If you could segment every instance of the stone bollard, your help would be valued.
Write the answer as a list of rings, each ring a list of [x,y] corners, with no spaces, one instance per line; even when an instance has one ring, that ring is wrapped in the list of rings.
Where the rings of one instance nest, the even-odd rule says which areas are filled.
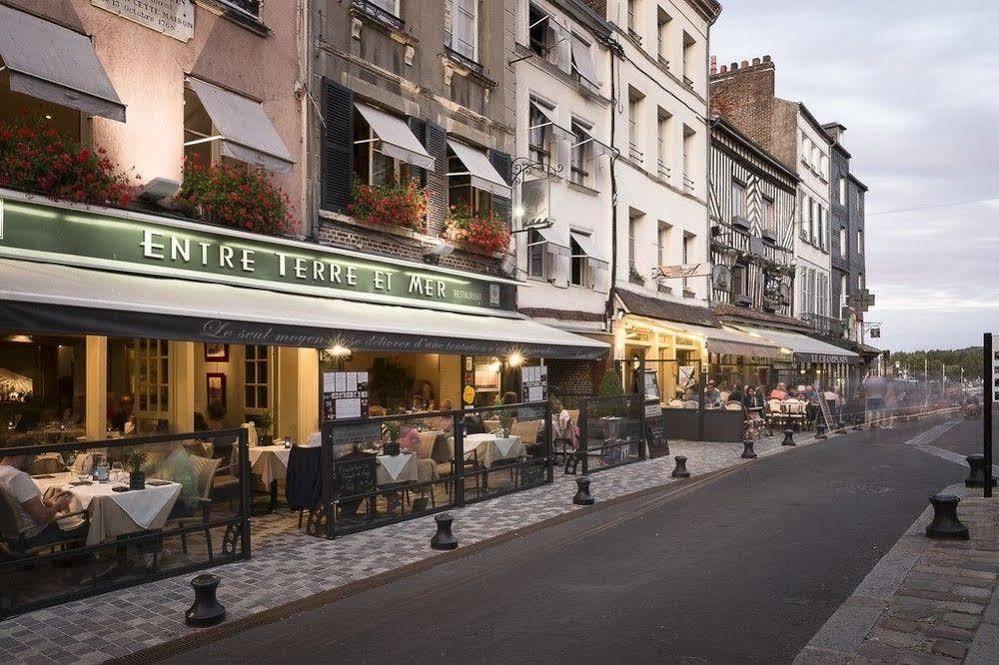
[[[576,480],[577,486],[577,491],[572,500],[573,504],[578,505],[591,505],[595,504],[595,498],[591,495],[590,490],[591,479],[587,476],[583,475],[578,477]]]
[[[828,439],[827,431],[827,427],[825,423],[821,420],[816,423],[816,432],[815,439]]]
[[[752,438],[747,438],[743,440],[744,450],[741,456],[742,459],[755,459],[757,455],[754,450],[754,442]]]
[[[221,579],[215,574],[201,574],[191,579],[191,585],[194,589],[195,595],[194,604],[185,612],[185,621],[187,625],[194,627],[208,627],[219,623],[225,619],[226,613],[225,607],[218,602],[216,594]]]
[[[969,529],[959,521],[957,514],[957,507],[960,501],[959,497],[949,494],[937,494],[928,498],[934,510],[933,520],[926,528],[926,535],[931,538],[942,539],[969,540]]]
[[[966,459],[969,465],[969,474],[965,481],[966,487],[977,487],[981,488],[985,487],[986,470],[985,465],[985,459],[983,454],[973,454],[967,456]],[[991,482],[993,487],[997,487],[997,479],[992,475]]]
[[[793,439],[794,431],[790,428],[784,430],[784,438],[781,445],[784,446],[795,446],[794,437]]]
[[[689,478],[691,474],[686,467],[687,457],[679,455],[675,456],[675,467],[671,474],[672,478]]]
[[[435,520],[437,529],[430,542],[431,548],[437,550],[452,550],[457,548],[458,544],[457,538],[453,535],[452,528],[454,519],[452,515],[448,513],[443,513],[435,516]]]

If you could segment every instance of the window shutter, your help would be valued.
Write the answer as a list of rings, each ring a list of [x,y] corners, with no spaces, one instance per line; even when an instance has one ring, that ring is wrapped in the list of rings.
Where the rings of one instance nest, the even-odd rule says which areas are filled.
[[[447,146],[447,134],[443,127],[431,121],[422,121],[424,126],[424,136],[419,136],[429,155],[435,158],[435,170],[426,172],[426,187],[429,201],[428,220],[430,233],[440,233],[447,215],[448,197],[448,184],[446,175],[448,171]]]
[[[489,161],[507,184],[510,184],[512,179],[512,159],[509,154],[496,150],[489,150]],[[512,202],[509,198],[492,195],[492,208],[496,215],[501,219],[509,223],[511,222],[512,212]]]
[[[322,208],[338,212],[345,212],[351,200],[353,179],[353,122],[354,102],[352,90],[324,77],[323,82],[323,116],[325,124],[322,142],[321,173],[322,191]]]
[[[419,118],[410,116],[408,119],[408,125],[410,129],[422,145],[426,146],[427,122]],[[417,181],[420,187],[427,187],[427,170],[419,167],[412,167],[413,172],[417,175]]]

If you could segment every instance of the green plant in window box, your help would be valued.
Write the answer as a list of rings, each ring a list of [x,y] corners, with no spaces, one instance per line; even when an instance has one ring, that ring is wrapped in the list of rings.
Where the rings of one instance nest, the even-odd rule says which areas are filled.
[[[508,250],[510,241],[510,229],[506,222],[492,212],[475,214],[465,203],[450,206],[442,235],[445,239],[470,251],[491,256]]]

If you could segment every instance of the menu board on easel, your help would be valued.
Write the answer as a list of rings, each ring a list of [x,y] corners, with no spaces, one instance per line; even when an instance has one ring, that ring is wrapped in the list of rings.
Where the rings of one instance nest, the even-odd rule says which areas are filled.
[[[354,418],[363,418],[368,416],[368,372],[336,372],[323,372],[323,392],[322,396],[323,420],[340,420]]]
[[[548,387],[547,366],[528,366],[521,369],[522,402],[542,402],[547,400],[548,396]]]
[[[644,397],[646,417],[656,417],[662,415],[661,400],[658,382],[657,371],[654,369],[646,369],[644,377]]]

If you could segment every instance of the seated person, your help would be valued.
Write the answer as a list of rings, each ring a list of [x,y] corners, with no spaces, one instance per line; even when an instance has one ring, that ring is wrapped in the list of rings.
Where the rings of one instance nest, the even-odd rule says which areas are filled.
[[[448,415],[441,415],[428,421],[430,428],[449,434],[453,432],[454,421],[452,416]],[[443,414],[451,412],[454,408],[452,400],[444,398],[441,402],[439,411]]]
[[[717,388],[714,380],[708,380],[704,393],[705,408],[717,408],[721,406],[721,396],[720,392]]]
[[[788,395],[785,382],[779,382],[769,396],[769,398],[783,401],[787,399]]]
[[[19,532],[26,538],[33,539],[32,546],[76,538],[85,539],[89,526],[86,522],[73,526],[68,523],[62,525],[56,521],[60,513],[67,511],[72,495],[67,492],[60,492],[49,498],[44,498],[39,488],[25,470],[33,463],[35,455],[15,455],[0,458],[0,491],[3,495],[0,499],[8,501],[18,522]]]
[[[747,386],[746,393],[743,403],[745,407],[752,417],[754,415],[759,416],[763,413],[764,407],[764,400],[763,395],[752,386]]]
[[[727,401],[730,402],[737,402],[743,404],[745,400],[745,393],[743,387],[737,386],[729,393]]]

